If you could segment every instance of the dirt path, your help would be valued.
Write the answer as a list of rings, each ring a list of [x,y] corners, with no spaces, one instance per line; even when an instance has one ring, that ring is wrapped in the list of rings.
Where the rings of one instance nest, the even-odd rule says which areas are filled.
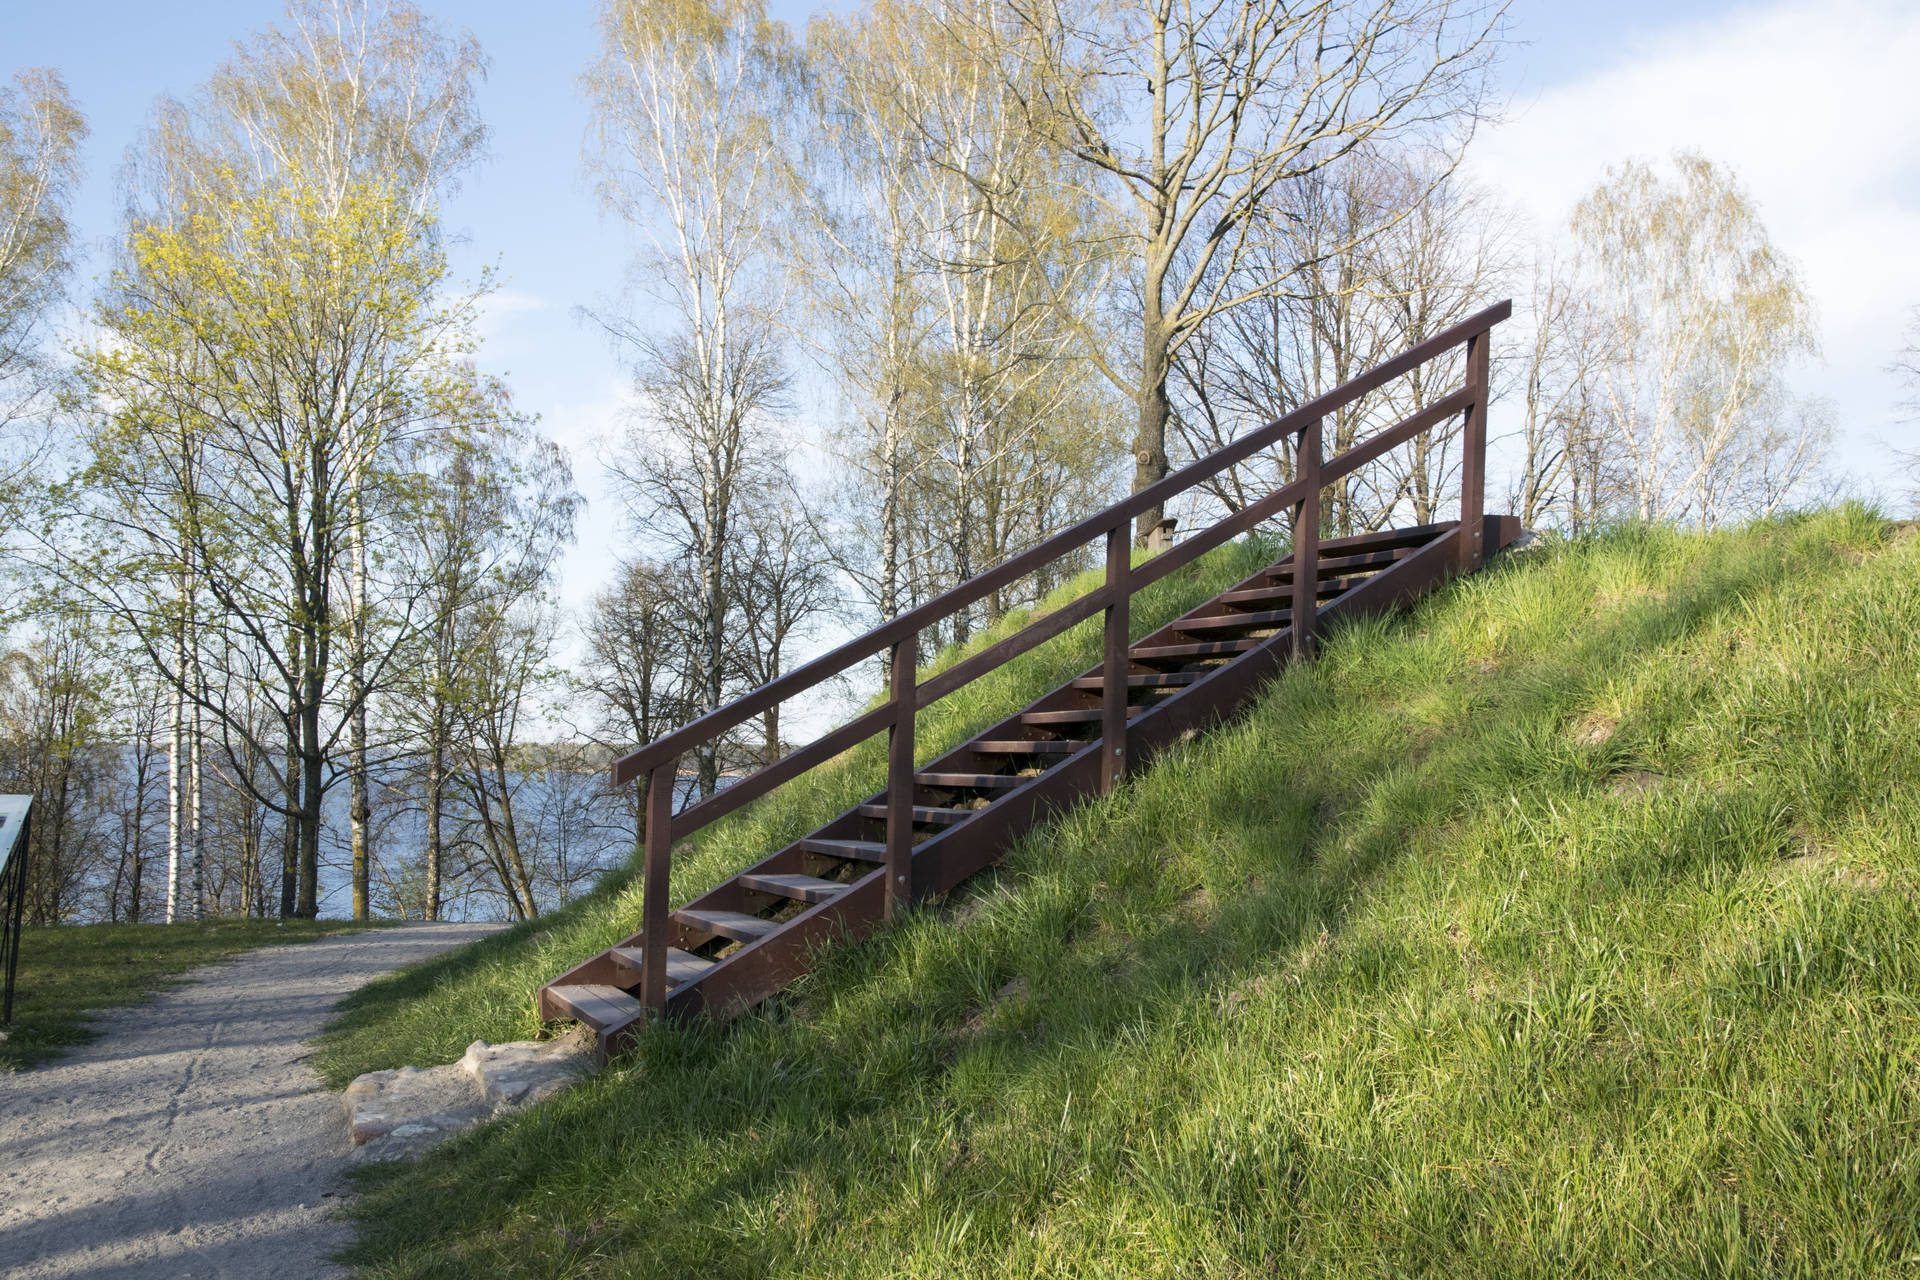
[[[257,951],[199,971],[195,980],[144,1005],[107,1012],[98,1019],[99,1039],[40,1069],[0,1076],[0,1274],[15,1280],[81,1276],[125,1280],[135,1277],[328,1277],[345,1274],[327,1258],[351,1240],[350,1228],[328,1217],[343,1190],[336,1177],[348,1160],[341,1104],[305,1063],[306,1046],[339,998],[375,976],[490,932],[493,925],[412,925]]]

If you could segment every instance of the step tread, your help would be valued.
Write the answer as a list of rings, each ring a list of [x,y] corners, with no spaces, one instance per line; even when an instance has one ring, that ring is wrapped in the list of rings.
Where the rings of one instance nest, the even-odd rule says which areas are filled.
[[[825,901],[845,891],[850,886],[840,882],[798,873],[745,873],[736,877],[737,883],[748,889],[807,902]]]
[[[573,1015],[576,1020],[592,1027],[600,1034],[618,1030],[644,1017],[646,1008],[640,1001],[621,988],[602,984],[570,984],[549,987],[550,994]]]
[[[850,861],[873,862],[883,861],[885,856],[885,846],[883,842],[833,838],[807,837],[798,842],[797,846],[801,851],[842,858]]]
[[[1179,633],[1194,633],[1207,631],[1274,627],[1286,624],[1291,618],[1291,610],[1276,610],[1213,615],[1183,620],[1172,624],[1172,630]]]
[[[1031,780],[1017,775],[986,773],[954,772],[930,772],[915,774],[915,781],[918,785],[939,788],[972,789],[997,791],[1013,789]]]
[[[934,806],[914,805],[912,809],[912,820],[917,823],[954,825],[973,817],[979,810]],[[857,811],[863,816],[884,819],[889,815],[889,807],[884,802],[861,805]]]
[[[1203,678],[1204,672],[1154,672],[1130,674],[1127,678],[1128,688],[1164,688],[1183,687]],[[1103,690],[1105,685],[1105,676],[1091,676],[1074,679],[1072,688],[1084,690]]]
[[[1328,574],[1354,569],[1386,568],[1406,556],[1410,548],[1366,552],[1346,555],[1320,557],[1318,564],[1318,576],[1325,578]],[[1293,576],[1291,557],[1263,570],[1263,575],[1272,579],[1291,581]]]
[[[985,754],[1002,754],[1069,755],[1089,745],[1085,742],[1069,740],[980,740],[968,744],[968,749]]]
[[[719,962],[670,946],[666,955],[666,974],[670,987],[698,979]],[[644,950],[640,946],[611,948],[611,953],[638,973],[644,966]]]
[[[749,941],[762,937],[779,929],[781,923],[736,911],[688,907],[672,913],[677,920],[708,932],[742,941]]]
[[[1272,637],[1250,637],[1236,640],[1164,644],[1133,649],[1130,656],[1138,660],[1146,660],[1237,655],[1269,641]]]
[[[1103,717],[1103,710],[1097,707],[1025,713],[1021,717],[1022,724],[1041,725],[1087,723],[1099,723]],[[1145,705],[1129,705],[1126,710],[1129,717],[1141,714],[1152,708]]]
[[[1216,602],[1232,606],[1291,601],[1295,592],[1291,585],[1247,588],[1226,592],[1214,598]],[[1363,577],[1342,577],[1321,583],[1317,596],[1322,600],[1333,598],[1369,579]]]

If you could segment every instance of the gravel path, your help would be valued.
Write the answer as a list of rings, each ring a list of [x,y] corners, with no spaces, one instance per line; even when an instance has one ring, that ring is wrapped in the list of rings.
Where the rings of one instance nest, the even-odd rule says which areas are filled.
[[[62,1277],[245,1277],[305,1278],[344,1275],[328,1258],[351,1241],[351,1228],[330,1218],[349,1153],[340,1101],[305,1063],[306,1046],[338,1000],[373,977],[483,935],[499,926],[422,924],[259,950],[197,972],[194,980],[143,1005],[105,1012],[96,1022],[100,1038],[37,1070],[0,1075],[0,1275],[16,1280]]]

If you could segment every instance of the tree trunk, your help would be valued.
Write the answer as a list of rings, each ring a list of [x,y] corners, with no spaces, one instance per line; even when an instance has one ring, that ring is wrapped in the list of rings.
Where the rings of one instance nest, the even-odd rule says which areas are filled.
[[[196,696],[191,711],[191,738],[189,746],[190,782],[188,802],[190,806],[190,869],[192,900],[192,919],[198,921],[205,918],[205,855],[203,820],[203,760],[201,706]]]
[[[357,921],[368,920],[370,879],[368,832],[370,813],[367,750],[367,717],[365,676],[367,652],[367,559],[363,499],[357,474],[352,491],[352,549],[350,604],[352,612],[349,697],[354,701],[350,724],[350,754],[349,765],[352,884],[352,918]]]
[[[175,680],[171,701],[168,777],[169,813],[168,857],[165,920],[169,925],[175,921],[179,900],[180,859],[182,840],[181,818],[182,808],[181,785],[184,714],[184,689],[185,636],[183,623],[176,635],[175,656]]]
[[[425,912],[427,921],[440,920],[442,888],[442,813],[445,776],[443,729],[444,710],[436,705],[432,724],[428,755],[426,811],[427,879]]]
[[[1142,335],[1142,357],[1138,403],[1138,423],[1134,446],[1135,471],[1130,492],[1137,493],[1164,478],[1171,470],[1166,448],[1167,427],[1171,416],[1169,392],[1169,338],[1160,307],[1165,271],[1164,267],[1157,270],[1149,262]],[[1164,504],[1156,503],[1141,513],[1136,524],[1135,545],[1145,548],[1158,531],[1165,517]]]
[[[292,721],[289,719],[285,780],[285,809],[282,833],[282,877],[279,915],[282,919],[293,918],[296,913],[298,854],[298,815],[301,810],[301,790],[298,743]]]

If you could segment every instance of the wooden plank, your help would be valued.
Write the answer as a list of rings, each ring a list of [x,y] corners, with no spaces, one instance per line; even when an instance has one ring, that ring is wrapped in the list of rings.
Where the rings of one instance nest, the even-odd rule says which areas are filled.
[[[1213,631],[1270,628],[1287,625],[1291,618],[1291,610],[1273,610],[1221,614],[1178,622],[1172,627],[1178,633],[1195,634]]]
[[[827,838],[809,837],[797,842],[797,847],[804,851],[848,860],[875,863],[884,861],[885,847],[884,842]]]
[[[670,986],[696,980],[713,967],[716,962],[708,958],[696,956],[679,948],[669,947],[666,953],[666,976]],[[640,948],[624,946],[610,949],[610,953],[632,977],[629,985],[637,985],[644,964],[644,953]]]
[[[682,908],[674,913],[675,920],[705,933],[742,941],[753,941],[780,928],[780,923],[741,912],[715,909],[688,908]]]
[[[927,773],[923,772],[915,775],[915,784],[926,787],[992,791],[1002,791],[1014,789],[1030,780],[1015,775],[971,772],[949,772]]]
[[[799,873],[745,873],[735,878],[742,887],[754,891],[811,903],[822,902],[845,890],[847,884]]]
[[[1129,688],[1152,689],[1182,687],[1200,678],[1203,673],[1193,672],[1151,672],[1130,674],[1125,682]],[[1071,682],[1071,688],[1078,690],[1101,690],[1106,680],[1103,675],[1092,675],[1078,678]]]
[[[603,1038],[645,1017],[646,1008],[640,1001],[618,987],[599,984],[568,984],[550,988],[553,999],[570,1017],[591,1027]]]
[[[1107,713],[1105,707],[1098,707],[1021,713],[1020,720],[1022,724],[1038,726],[1090,723],[1103,723]],[[1123,719],[1140,714],[1146,709],[1145,705],[1125,705]]]
[[[886,803],[860,805],[858,812],[863,816],[888,821],[893,813],[902,812],[909,814],[909,822],[916,824],[955,825],[973,816],[976,810],[928,806],[906,806],[898,808]]]
[[[1087,745],[1083,742],[1052,740],[978,740],[964,745],[964,749],[982,754],[995,755],[1069,755]]]
[[[1132,649],[1131,656],[1138,661],[1158,661],[1226,656],[1241,654],[1263,643],[1266,638],[1248,638],[1240,640],[1148,645]]]
[[[1215,602],[1234,607],[1240,607],[1278,602],[1290,602],[1294,597],[1290,572],[1286,575],[1287,585],[1277,585],[1229,591],[1214,598]],[[1323,576],[1316,594],[1318,599],[1332,599],[1364,581],[1368,575],[1353,575],[1329,579]]]
[[[895,718],[889,732],[888,772],[885,802],[877,816],[883,820],[888,874],[886,908],[889,918],[911,899],[912,849],[914,842],[911,811],[914,785],[916,712],[918,707],[917,672],[919,641],[917,632],[899,641],[891,650],[890,707]],[[870,804],[858,810],[864,816],[875,816]]]

